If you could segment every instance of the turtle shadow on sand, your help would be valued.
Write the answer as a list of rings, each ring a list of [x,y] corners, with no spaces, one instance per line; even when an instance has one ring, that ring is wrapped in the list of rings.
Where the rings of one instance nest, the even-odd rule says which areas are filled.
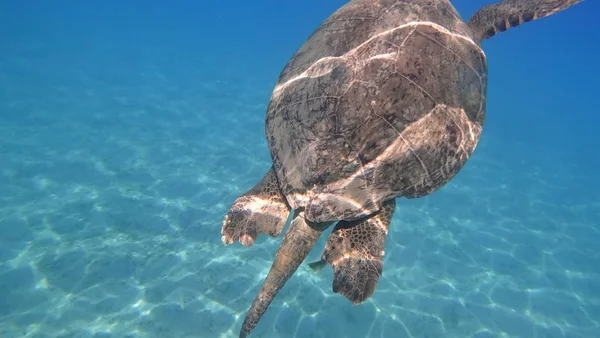
[[[335,227],[327,240],[321,260],[310,264],[315,271],[329,264],[334,270],[333,291],[341,294],[354,304],[361,304],[373,294],[383,270],[384,246],[397,197],[416,198],[428,195],[444,186],[460,171],[477,146],[485,119],[487,83],[487,61],[480,42],[512,27],[560,12],[583,0],[507,0],[482,7],[466,23],[448,0],[351,0],[322,23],[292,57],[282,71],[272,94],[267,110],[265,125],[272,166],[260,182],[236,200],[225,217],[221,231],[223,243],[230,244],[237,240],[247,247],[251,247],[260,233],[278,236],[292,213],[292,221],[282,240],[270,270],[242,325],[240,338],[248,337],[275,296],[304,260],[324,230],[334,223]]]

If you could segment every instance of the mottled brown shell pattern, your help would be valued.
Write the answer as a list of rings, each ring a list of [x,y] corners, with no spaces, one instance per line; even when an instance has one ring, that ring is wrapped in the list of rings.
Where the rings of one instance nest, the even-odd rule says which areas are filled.
[[[293,57],[285,68],[273,93],[266,120],[266,131],[275,171],[291,209],[305,208],[307,220],[318,222],[358,219],[379,210],[383,201],[400,196],[419,197],[439,189],[457,174],[476,147],[485,117],[486,65],[484,53],[469,35],[469,30],[449,3],[442,1],[424,6],[425,1],[364,1],[354,1],[328,19]]]

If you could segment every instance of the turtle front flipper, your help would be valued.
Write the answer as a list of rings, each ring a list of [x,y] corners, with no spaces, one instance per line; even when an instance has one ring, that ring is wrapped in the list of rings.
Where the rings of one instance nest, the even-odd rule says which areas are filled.
[[[224,219],[221,232],[222,236],[222,242],[226,245],[233,243],[235,240],[239,240],[244,246],[249,247],[253,245],[259,233],[263,233],[275,237],[280,234],[286,222],[290,212],[290,208],[280,190],[278,182],[272,167],[259,183],[254,187],[238,198],[235,201]]]
[[[354,304],[357,305],[363,302],[373,294],[383,270],[383,261],[384,247],[389,227],[395,208],[395,198],[385,202],[380,211],[370,216],[353,221],[339,221],[328,238],[321,261],[332,266],[334,271],[333,292],[340,293]],[[313,269],[319,264],[313,264]]]
[[[476,39],[481,40],[490,38],[499,32],[503,32],[512,27],[516,27],[523,23],[549,16],[562,11],[584,0],[506,0],[500,2],[488,5],[481,8],[470,17],[468,24],[474,34]]]
[[[320,236],[322,232],[330,224],[315,224],[307,222],[305,219],[303,210],[295,215],[287,231],[277,252],[271,268],[261,288],[245,318],[241,329],[239,337],[243,338],[247,337],[257,324],[278,292],[297,269],[304,260]]]

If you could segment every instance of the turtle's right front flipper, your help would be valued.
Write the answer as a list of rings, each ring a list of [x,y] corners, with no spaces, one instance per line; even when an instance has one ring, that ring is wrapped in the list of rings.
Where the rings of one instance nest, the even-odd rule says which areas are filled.
[[[221,232],[222,236],[222,242],[227,245],[239,240],[244,246],[249,247],[253,245],[259,233],[264,233],[274,237],[278,236],[281,232],[289,216],[290,210],[285,199],[280,190],[278,182],[272,167],[257,185],[241,196],[235,201],[224,219]]]
[[[516,27],[524,23],[555,14],[583,1],[584,0],[505,0],[500,2],[494,3],[483,7],[473,14],[467,23],[473,32],[478,41],[489,38],[512,27]]]
[[[342,221],[338,222],[328,239],[320,264],[316,262],[310,264],[314,270],[318,270],[322,264],[328,264],[332,266],[334,271],[333,291],[341,294],[356,305],[362,303],[373,294],[383,270],[383,260],[384,247],[389,227],[395,207],[395,199],[384,202],[382,209],[374,215],[354,221]]]

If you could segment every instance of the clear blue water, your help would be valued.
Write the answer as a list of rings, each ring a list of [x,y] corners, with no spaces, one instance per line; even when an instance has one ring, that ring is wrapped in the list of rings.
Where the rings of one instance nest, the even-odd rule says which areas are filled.
[[[0,337],[236,337],[244,316],[266,274],[281,238],[261,237],[250,250],[238,244],[225,247],[220,242],[221,221],[233,200],[260,180],[270,163],[263,127],[266,105],[280,70],[318,24],[345,1],[304,0],[295,2],[265,1],[137,1],[57,1],[47,2],[5,0],[0,3]],[[599,1],[588,0],[562,13],[509,30],[484,43],[489,65],[488,115],[482,139],[470,162],[448,186],[423,199],[399,201],[386,246],[384,274],[372,299],[357,307],[331,291],[332,271],[328,268],[315,275],[304,265],[281,291],[253,333],[259,337],[600,337],[600,178],[598,85],[600,45]],[[489,1],[456,1],[457,10],[466,18]],[[319,259],[324,237],[306,260]]]

